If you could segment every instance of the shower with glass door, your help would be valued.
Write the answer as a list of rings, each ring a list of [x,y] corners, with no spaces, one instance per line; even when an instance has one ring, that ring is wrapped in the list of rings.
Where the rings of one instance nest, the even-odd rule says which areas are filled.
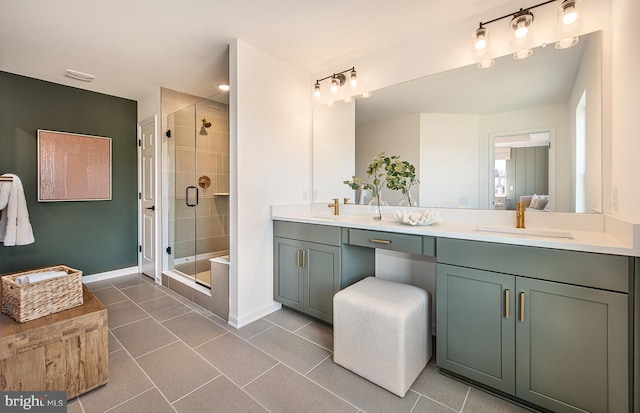
[[[188,278],[205,287],[211,288],[210,258],[228,255],[229,243],[229,120],[228,93],[221,92],[167,116],[166,123],[168,129],[166,190],[168,194],[169,213],[168,230],[169,255],[168,268],[179,275]]]

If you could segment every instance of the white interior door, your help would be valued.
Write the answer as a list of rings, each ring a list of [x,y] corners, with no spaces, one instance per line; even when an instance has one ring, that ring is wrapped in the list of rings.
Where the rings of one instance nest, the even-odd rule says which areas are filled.
[[[141,171],[140,188],[141,222],[141,240],[140,263],[142,273],[156,279],[156,202],[155,191],[156,187],[155,160],[155,142],[156,138],[155,133],[156,127],[154,118],[140,125],[139,131],[140,159]]]

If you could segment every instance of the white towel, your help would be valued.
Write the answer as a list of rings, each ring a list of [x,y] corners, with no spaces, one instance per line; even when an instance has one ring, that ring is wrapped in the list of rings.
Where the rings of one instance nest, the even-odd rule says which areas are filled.
[[[46,271],[28,274],[16,277],[15,282],[19,284],[23,284],[23,285],[36,282],[67,275],[67,272],[63,270],[57,270],[52,271]]]
[[[11,174],[4,174],[3,177],[13,177],[13,182],[0,182],[0,241],[6,246],[26,245],[35,242],[31,224],[29,220],[27,206],[22,183],[18,176]]]

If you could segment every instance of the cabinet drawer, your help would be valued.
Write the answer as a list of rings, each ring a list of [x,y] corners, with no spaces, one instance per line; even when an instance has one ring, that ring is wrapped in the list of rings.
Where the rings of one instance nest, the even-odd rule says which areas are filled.
[[[628,293],[629,289],[629,281],[630,261],[629,257],[574,251],[562,250],[475,241],[438,238],[438,262],[448,264],[540,279]]]
[[[274,236],[279,237],[299,240],[313,242],[330,245],[340,246],[341,242],[341,232],[339,227],[322,225],[307,224],[283,221],[274,221]]]
[[[423,254],[423,246],[423,236],[405,234],[401,234],[377,231],[349,229],[349,244],[359,246],[391,250],[414,254]]]

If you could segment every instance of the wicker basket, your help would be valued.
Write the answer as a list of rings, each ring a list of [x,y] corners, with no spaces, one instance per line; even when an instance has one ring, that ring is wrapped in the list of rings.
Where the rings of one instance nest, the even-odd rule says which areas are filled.
[[[83,304],[82,279],[82,272],[62,265],[48,267],[1,276],[2,290],[2,312],[7,314],[18,322],[22,323]],[[23,285],[15,282],[16,277],[46,271],[66,271],[66,275]]]

